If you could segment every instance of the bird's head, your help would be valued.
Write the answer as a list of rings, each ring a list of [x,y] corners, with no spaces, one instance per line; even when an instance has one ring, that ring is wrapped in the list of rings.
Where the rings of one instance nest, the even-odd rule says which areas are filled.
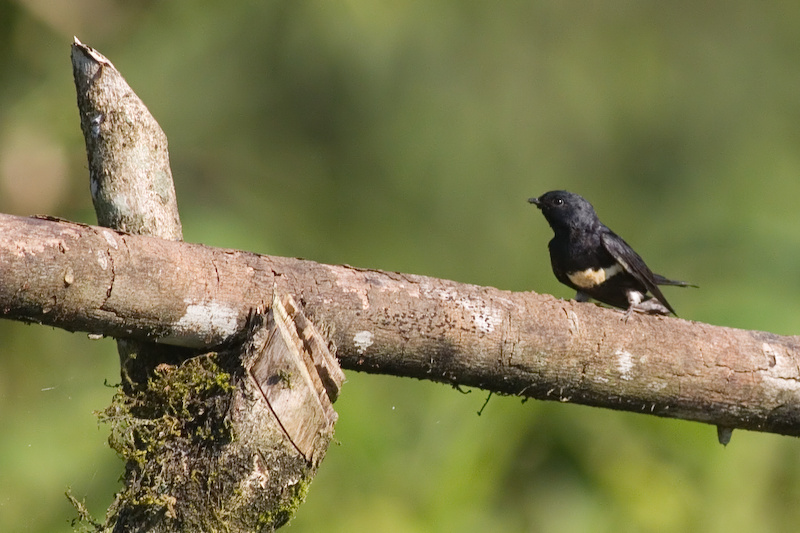
[[[537,198],[530,198],[528,202],[537,206],[542,212],[549,224],[555,232],[578,230],[587,230],[593,228],[599,221],[592,205],[585,198],[567,191],[559,190],[548,192]]]

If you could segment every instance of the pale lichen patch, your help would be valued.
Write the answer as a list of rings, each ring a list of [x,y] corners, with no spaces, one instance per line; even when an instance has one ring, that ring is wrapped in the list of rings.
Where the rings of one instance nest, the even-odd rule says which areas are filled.
[[[101,233],[104,238],[111,248],[116,249],[118,248],[118,244],[114,232],[109,230],[105,229]]]
[[[618,349],[613,353],[617,358],[617,368],[620,374],[620,378],[624,380],[630,380],[632,379],[630,374],[634,366],[633,354],[625,350]]]
[[[236,309],[219,304],[215,302],[192,304],[188,305],[184,314],[177,323],[178,329],[184,329],[199,333],[204,337],[225,339],[237,333],[238,314]]]
[[[108,259],[106,254],[102,251],[98,250],[96,253],[97,261],[103,271],[107,270],[108,266]]]
[[[362,356],[366,351],[374,342],[374,337],[373,333],[369,331],[364,330],[356,333],[353,338],[353,341],[357,349],[357,353]]]

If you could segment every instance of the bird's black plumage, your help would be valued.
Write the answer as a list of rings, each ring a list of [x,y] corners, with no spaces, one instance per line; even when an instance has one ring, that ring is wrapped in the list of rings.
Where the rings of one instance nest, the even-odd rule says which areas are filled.
[[[691,286],[686,282],[671,280],[651,271],[640,256],[621,238],[599,220],[592,205],[581,196],[565,191],[550,191],[537,198],[530,198],[529,202],[535,204],[542,212],[554,232],[554,237],[549,243],[552,269],[558,280],[577,291],[576,299],[584,301],[590,298],[619,308],[666,314],[675,312],[660,290],[659,285]],[[648,292],[653,298],[647,298]]]

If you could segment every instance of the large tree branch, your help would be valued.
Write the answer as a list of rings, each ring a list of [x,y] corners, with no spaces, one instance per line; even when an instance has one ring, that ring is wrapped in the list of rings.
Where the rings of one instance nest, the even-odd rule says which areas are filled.
[[[671,318],[635,315],[625,323],[617,311],[531,293],[517,293],[420,276],[329,265],[118,233],[107,229],[65,222],[0,215],[0,308],[6,318],[38,322],[70,330],[198,347],[225,344],[242,331],[250,310],[270,300],[274,290],[293,295],[334,343],[343,368],[439,381],[527,397],[583,404],[711,423],[727,427],[800,435],[800,338],[727,328]]]

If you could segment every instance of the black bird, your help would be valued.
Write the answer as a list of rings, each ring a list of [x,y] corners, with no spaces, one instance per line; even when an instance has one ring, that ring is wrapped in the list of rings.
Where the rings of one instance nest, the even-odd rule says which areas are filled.
[[[576,301],[586,301],[591,298],[615,307],[627,309],[626,318],[634,311],[677,315],[660,290],[658,285],[695,286],[686,282],[671,280],[652,272],[641,257],[621,238],[599,220],[592,205],[581,196],[565,191],[550,191],[539,197],[527,200],[540,209],[554,232],[554,237],[549,243],[552,270],[560,282],[576,290]]]

